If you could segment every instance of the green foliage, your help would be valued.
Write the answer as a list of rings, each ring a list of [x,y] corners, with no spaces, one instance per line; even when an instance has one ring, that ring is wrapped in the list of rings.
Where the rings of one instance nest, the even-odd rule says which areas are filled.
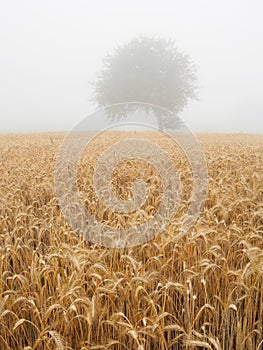
[[[94,84],[95,89],[93,99],[99,108],[114,104],[126,102],[140,102],[160,106],[174,112],[175,119],[187,104],[189,100],[196,97],[197,85],[196,73],[195,68],[188,56],[178,51],[173,40],[168,40],[160,38],[150,38],[142,36],[116,48],[112,55],[105,56],[103,69],[100,71]],[[117,120],[125,118],[130,109],[137,109],[138,105],[134,104],[133,106],[129,106],[129,110],[123,106],[116,106],[110,110],[110,117]],[[168,114],[164,114],[156,113],[161,129]],[[147,105],[143,106],[139,107],[147,110]]]

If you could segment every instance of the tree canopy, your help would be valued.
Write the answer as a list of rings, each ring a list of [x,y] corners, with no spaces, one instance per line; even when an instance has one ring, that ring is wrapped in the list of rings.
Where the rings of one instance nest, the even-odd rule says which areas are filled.
[[[106,56],[103,62],[103,68],[98,74],[94,84],[94,94],[93,99],[96,103],[98,107],[102,107],[125,102],[138,102],[145,103],[145,106],[139,105],[142,108],[149,109],[148,104],[160,106],[172,112],[175,119],[187,104],[190,99],[196,98],[197,86],[196,70],[194,65],[190,60],[188,56],[178,51],[173,40],[168,40],[161,38],[152,38],[141,36],[130,41],[116,48],[113,53]],[[125,118],[127,111],[122,105],[109,109],[111,118],[118,120]],[[162,128],[170,117],[168,117],[169,113],[161,113],[159,108],[156,116],[158,120],[159,128]],[[130,108],[137,109],[136,104],[133,104]]]

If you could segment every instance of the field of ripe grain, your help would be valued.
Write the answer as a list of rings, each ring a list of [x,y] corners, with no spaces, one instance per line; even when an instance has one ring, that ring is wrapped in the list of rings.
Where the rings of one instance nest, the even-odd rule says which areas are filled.
[[[178,212],[165,233],[142,246],[123,249],[112,249],[93,246],[76,234],[65,221],[60,211],[54,192],[54,172],[56,156],[64,134],[40,134],[36,135],[0,135],[0,350],[34,350],[142,349],[213,349],[232,350],[236,349],[261,350],[263,345],[263,164],[263,136],[249,135],[202,135],[198,137],[206,156],[209,174],[209,191],[202,213],[190,232],[180,240],[176,239],[181,216],[185,212],[192,186],[191,173],[185,156],[170,146],[169,140],[157,134],[148,134],[143,136],[161,145],[170,155],[179,169],[183,185],[182,198]],[[158,205],[161,192],[161,180],[152,168],[139,161],[124,165],[113,175],[113,189],[120,198],[126,199],[131,195],[129,184],[140,174],[148,180],[150,195],[145,207],[143,218],[134,215],[130,218],[112,217],[95,198],[90,181],[95,162],[100,152],[125,134],[113,134],[109,138],[95,140],[83,156],[79,166],[78,185],[83,201],[98,219],[117,225],[133,225],[147,219]]]

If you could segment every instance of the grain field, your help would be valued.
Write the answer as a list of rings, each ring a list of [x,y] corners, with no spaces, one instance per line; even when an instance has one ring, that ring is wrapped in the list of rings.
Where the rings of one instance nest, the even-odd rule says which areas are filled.
[[[181,151],[172,147],[169,140],[157,133],[145,133],[143,137],[157,143],[167,151],[179,170],[182,183],[182,196],[178,211],[165,232],[141,246],[122,249],[105,248],[91,244],[75,233],[65,220],[59,208],[54,189],[54,175],[56,156],[64,137],[63,133],[0,136],[0,350],[54,350],[123,349],[140,350],[197,349],[230,350],[234,349],[261,350],[263,346],[263,228],[263,136],[240,134],[218,135],[197,135],[205,154],[209,175],[208,193],[201,215],[187,235],[177,240],[180,222],[189,202],[192,185],[191,171],[187,159]],[[91,143],[81,159],[78,171],[78,187],[83,203],[97,219],[115,226],[133,226],[145,221],[157,210],[162,192],[162,181],[155,169],[139,160],[125,162],[113,173],[112,187],[119,199],[128,199],[131,195],[131,184],[139,175],[148,183],[149,197],[144,205],[143,216],[135,212],[128,217],[112,213],[99,202],[92,187],[92,176],[97,157],[114,141],[128,137],[126,132],[112,132],[108,138],[98,138]]]

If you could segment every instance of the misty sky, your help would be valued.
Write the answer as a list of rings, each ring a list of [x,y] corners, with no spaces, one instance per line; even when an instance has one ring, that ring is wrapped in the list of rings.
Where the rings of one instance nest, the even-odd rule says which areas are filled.
[[[63,130],[69,130],[82,118],[96,109],[89,101],[92,93],[91,82],[102,65],[102,58],[119,44],[123,43],[140,34],[153,35],[175,39],[178,49],[188,54],[198,67],[198,77],[201,88],[198,101],[191,102],[181,115],[186,124],[194,131],[239,132],[263,132],[263,5],[262,1],[223,0],[219,1],[207,0],[132,1],[104,0],[91,1],[87,0],[0,0],[0,132],[17,132]]]

